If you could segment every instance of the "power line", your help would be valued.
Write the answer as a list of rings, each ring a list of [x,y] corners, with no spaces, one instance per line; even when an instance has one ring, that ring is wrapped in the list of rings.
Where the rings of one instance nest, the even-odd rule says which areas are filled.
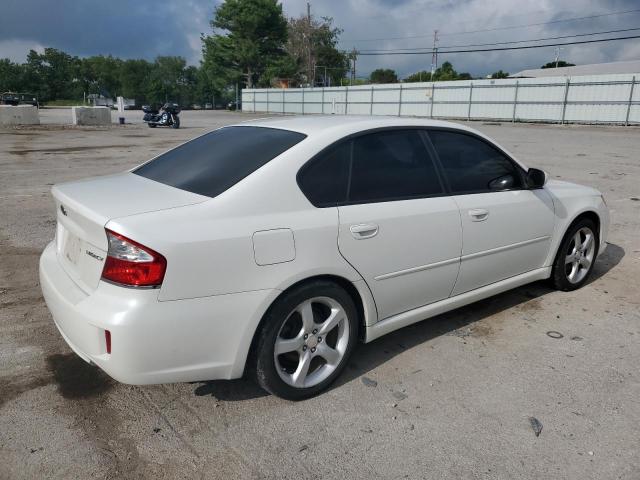
[[[609,16],[640,12],[640,9],[629,10],[599,14],[595,14],[581,17],[577,17],[565,19],[560,19],[551,21],[504,27],[499,27],[487,29],[483,29],[472,31],[467,31],[447,33],[443,34],[449,36],[465,34],[478,33],[511,29],[552,24],[574,21],[604,17]]]
[[[551,47],[560,46],[596,43],[603,42],[624,40],[640,38],[640,34],[633,36],[629,36],[604,39],[587,40],[561,43],[555,43],[540,45],[535,45],[511,47],[492,48],[484,49],[458,50],[453,50],[442,52],[447,54],[456,53],[466,53],[483,52],[498,51],[513,50],[530,49]],[[428,54],[430,55],[434,52],[431,50],[400,52],[380,52],[358,53],[361,55],[371,56],[378,55],[417,55]]]
[[[589,19],[640,12],[640,9],[635,9],[631,10],[621,11],[599,14],[595,14],[581,17],[577,17],[534,23],[484,29],[467,31],[463,31],[447,33],[441,33],[442,36],[448,36],[478,33],[512,29],[546,25]],[[351,40],[344,43],[382,41],[397,40],[401,40],[415,38],[427,38],[432,36],[430,35],[421,34],[419,35],[408,35],[396,37],[378,38]]]
[[[488,46],[514,44],[534,42],[552,40],[587,36],[626,32],[640,30],[640,27],[623,29],[577,34],[533,39],[512,41],[485,43],[461,45],[451,45],[438,47],[438,53],[447,53],[441,49],[452,48],[463,48],[483,46]],[[359,52],[394,52],[401,51],[424,50],[429,47],[417,47],[415,48],[376,49],[366,50],[359,50]]]

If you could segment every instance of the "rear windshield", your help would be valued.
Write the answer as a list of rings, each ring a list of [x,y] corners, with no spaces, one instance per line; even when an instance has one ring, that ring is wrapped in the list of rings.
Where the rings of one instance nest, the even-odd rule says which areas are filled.
[[[304,139],[306,135],[292,131],[261,127],[240,126],[224,128],[208,133],[174,149],[137,168],[133,173],[152,180],[197,194],[214,197],[223,192],[268,162]]]

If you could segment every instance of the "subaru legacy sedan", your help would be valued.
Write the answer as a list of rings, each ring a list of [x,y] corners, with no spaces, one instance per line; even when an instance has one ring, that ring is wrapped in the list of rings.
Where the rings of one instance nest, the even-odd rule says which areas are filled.
[[[78,355],[123,383],[142,384],[238,378],[249,374],[267,391],[288,399],[304,399],[323,391],[339,376],[358,341],[369,342],[394,330],[530,282],[547,279],[559,290],[571,291],[584,285],[606,243],[609,215],[602,193],[592,188],[550,179],[545,172],[526,166],[492,140],[470,128],[453,123],[411,118],[308,116],[251,121],[214,130],[167,152],[127,172],[61,184],[52,188],[57,216],[56,238],[45,249],[40,260],[40,279],[44,297],[62,337]]]

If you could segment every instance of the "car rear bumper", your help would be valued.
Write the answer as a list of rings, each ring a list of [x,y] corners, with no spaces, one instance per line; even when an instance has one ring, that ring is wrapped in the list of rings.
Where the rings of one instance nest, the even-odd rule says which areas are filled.
[[[94,363],[119,382],[134,384],[144,384],[238,378],[242,375],[248,351],[255,331],[263,314],[280,291],[274,290],[263,290],[200,298],[171,301],[158,301],[158,289],[129,289],[101,282],[96,290],[88,295],[75,284],[58,263],[54,246],[52,242],[45,249],[40,260],[40,282],[44,298],[59,331],[71,348],[86,361]],[[111,354],[106,351],[105,329],[111,334]]]

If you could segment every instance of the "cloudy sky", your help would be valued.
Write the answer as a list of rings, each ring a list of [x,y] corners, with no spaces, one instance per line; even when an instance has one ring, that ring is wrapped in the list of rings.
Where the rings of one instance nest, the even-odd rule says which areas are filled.
[[[463,45],[533,39],[640,27],[640,0],[337,0],[311,0],[314,15],[333,17],[336,25],[342,28],[341,46],[346,49],[356,48],[360,50],[431,47],[434,28],[439,30],[440,46]],[[0,58],[8,57],[15,61],[24,61],[28,50],[51,46],[79,56],[106,54],[127,58],[153,58],[158,55],[182,55],[192,64],[198,64],[201,54],[200,33],[210,33],[209,23],[217,0],[2,0],[2,27],[0,31]],[[554,47],[515,51],[440,55],[440,61],[450,60],[456,69],[480,76],[499,69],[514,72],[527,68],[536,68],[554,58]],[[563,47],[560,57],[577,64],[640,59],[640,39]],[[358,63],[358,76],[365,76],[377,67],[393,68],[402,76],[430,67],[431,55],[409,55],[405,56],[360,56]],[[283,0],[286,16],[298,16],[306,12],[306,0]],[[640,30],[610,34],[614,36],[640,35]],[[603,35],[583,39],[607,37]]]

